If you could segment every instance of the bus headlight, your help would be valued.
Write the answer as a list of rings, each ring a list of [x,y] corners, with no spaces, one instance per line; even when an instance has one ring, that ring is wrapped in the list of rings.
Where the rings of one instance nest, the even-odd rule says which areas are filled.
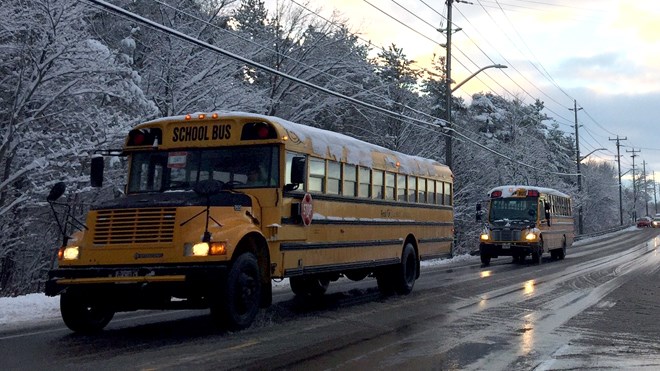
[[[487,233],[482,233],[480,236],[480,240],[483,241],[488,241],[489,239],[489,234]]]
[[[80,254],[78,246],[65,246],[67,247],[62,247],[58,252],[58,258],[61,260],[75,260],[79,259]]]
[[[528,232],[525,237],[526,240],[529,241],[533,241],[537,239],[537,235],[533,232]]]
[[[227,244],[225,240],[220,242],[201,242],[194,244],[188,243],[184,245],[184,256],[198,256],[221,255],[226,255],[227,251]]]

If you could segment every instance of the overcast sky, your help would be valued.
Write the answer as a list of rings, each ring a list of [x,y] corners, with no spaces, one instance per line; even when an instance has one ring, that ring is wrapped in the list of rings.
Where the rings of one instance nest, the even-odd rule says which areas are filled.
[[[648,174],[655,170],[660,181],[660,132],[655,111],[660,104],[660,3],[656,0],[581,0],[469,0],[473,4],[454,1],[453,7],[453,23],[462,30],[452,35],[452,79],[459,83],[483,66],[502,64],[509,66],[506,70],[488,69],[466,83],[455,94],[468,99],[474,92],[491,91],[508,98],[516,96],[530,104],[537,98],[545,103],[548,115],[554,118],[563,130],[574,134],[573,100],[577,100],[581,156],[600,148],[589,159],[615,161],[616,145],[610,138],[627,137],[627,141],[621,141],[622,173],[632,168],[631,151],[641,149],[634,161],[640,174],[644,160]],[[447,9],[444,0],[306,0],[276,0],[290,5],[305,4],[328,19],[335,10],[360,37],[373,43],[376,51],[393,44],[403,48],[405,54],[423,67],[430,66],[434,54],[445,55],[446,51],[439,45],[446,42],[445,36],[433,28],[446,28]]]

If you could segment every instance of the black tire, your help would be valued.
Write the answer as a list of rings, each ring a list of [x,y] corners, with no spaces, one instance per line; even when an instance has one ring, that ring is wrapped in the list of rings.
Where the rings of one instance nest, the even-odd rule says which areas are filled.
[[[563,260],[565,258],[566,254],[566,249],[567,241],[566,243],[566,238],[564,235],[562,242],[562,248],[558,250],[557,251],[557,257],[559,260]]]
[[[295,295],[302,296],[310,295],[313,296],[320,296],[324,295],[328,288],[330,282],[328,278],[314,277],[291,277],[289,281],[291,288]]]
[[[354,271],[349,271],[343,274],[347,277],[347,278],[353,281],[360,281],[367,277],[369,274],[369,272],[365,270],[352,270]]]
[[[390,295],[394,294],[394,283],[393,278],[395,273],[393,268],[384,268],[376,273],[376,278],[379,291],[384,295]]]
[[[541,264],[542,262],[542,257],[544,249],[543,248],[543,241],[544,240],[540,239],[537,247],[533,250],[532,255],[532,263],[535,264]]]
[[[407,243],[404,247],[400,264],[395,271],[394,280],[394,289],[397,294],[402,295],[408,295],[413,289],[415,281],[418,276],[418,269],[419,265],[414,247],[411,243]]]
[[[300,276],[298,277],[290,277],[289,279],[289,283],[293,293],[299,296],[303,296],[307,294],[307,283],[305,277]]]
[[[60,297],[60,310],[62,318],[67,327],[75,332],[84,333],[93,333],[101,331],[112,319],[114,315],[114,311],[100,301],[90,300],[86,299],[82,294],[63,292]]]
[[[251,325],[258,312],[260,305],[261,289],[260,272],[257,259],[253,253],[243,253],[236,259],[231,268],[228,275],[224,295],[220,295],[211,306],[211,315],[221,327],[231,331],[236,331],[244,329]]]
[[[520,262],[521,258],[519,255],[512,255],[512,263],[515,264]]]
[[[490,266],[491,256],[485,253],[481,253],[480,256],[481,261],[484,267],[485,266]]]
[[[313,277],[307,280],[307,287],[309,295],[314,296],[320,296],[324,295],[328,288],[330,282],[329,279],[323,278],[313,278]]]

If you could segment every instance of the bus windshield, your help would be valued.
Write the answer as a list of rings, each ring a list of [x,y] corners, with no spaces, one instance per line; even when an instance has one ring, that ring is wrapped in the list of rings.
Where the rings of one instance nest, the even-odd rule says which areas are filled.
[[[252,146],[250,147],[229,147],[202,149],[188,149],[168,151],[137,152],[132,154],[128,189],[128,193],[161,192],[172,190],[189,190],[198,182],[204,180],[217,180],[234,188],[250,188],[277,187],[279,180],[279,150],[277,146]]]
[[[492,199],[490,205],[490,215],[489,220],[492,222],[497,222],[505,220],[516,220],[520,221],[525,220],[529,221],[536,220],[537,208],[537,198],[531,197],[526,198],[512,198]]]

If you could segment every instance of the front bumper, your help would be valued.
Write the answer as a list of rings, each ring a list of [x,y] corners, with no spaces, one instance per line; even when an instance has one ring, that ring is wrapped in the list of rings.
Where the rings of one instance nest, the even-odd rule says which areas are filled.
[[[55,296],[65,291],[74,291],[79,294],[88,296],[101,297],[106,301],[112,303],[116,310],[155,309],[163,309],[170,308],[175,305],[171,298],[189,299],[187,307],[205,306],[204,302],[212,295],[216,295],[226,282],[227,270],[227,264],[214,264],[212,265],[159,266],[141,266],[67,267],[55,269],[49,272],[49,278],[46,283],[45,292],[46,296]]]
[[[492,244],[480,243],[480,254],[484,255],[484,254],[494,258],[501,256],[523,256],[528,255],[534,252],[538,251],[538,243],[530,243],[526,244],[522,243],[496,243]]]

